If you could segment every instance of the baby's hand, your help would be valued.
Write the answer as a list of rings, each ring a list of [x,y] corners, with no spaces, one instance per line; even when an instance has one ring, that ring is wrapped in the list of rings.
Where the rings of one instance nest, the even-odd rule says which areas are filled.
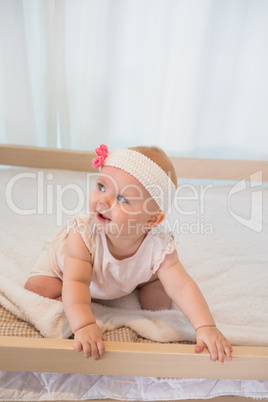
[[[104,338],[102,332],[100,328],[95,322],[84,327],[79,329],[75,332],[74,341],[74,348],[77,352],[81,352],[83,350],[84,357],[87,358],[91,355],[94,360],[98,360],[100,356],[104,354],[105,349],[104,342]]]
[[[230,360],[232,359],[231,352],[232,352],[232,348],[229,342],[223,335],[216,327],[201,327],[197,330],[196,335],[197,343],[195,348],[195,352],[200,353],[206,346],[210,354],[211,361],[215,361],[218,359],[222,365],[224,361],[224,355],[226,355],[227,359]]]

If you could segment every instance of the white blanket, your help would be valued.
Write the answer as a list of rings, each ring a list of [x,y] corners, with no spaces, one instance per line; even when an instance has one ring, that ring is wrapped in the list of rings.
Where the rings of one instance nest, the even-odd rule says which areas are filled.
[[[261,232],[255,208],[262,212],[262,221],[267,223],[268,205],[268,188],[246,189],[230,186],[203,188],[198,185],[194,187],[182,188],[177,199],[176,207],[166,223],[166,228],[172,229],[178,243],[178,251],[181,261],[200,287],[210,307],[218,326],[233,344],[246,345],[268,345],[268,225],[264,222]],[[0,171],[1,204],[0,259],[0,304],[20,318],[31,323],[46,337],[68,338],[71,333],[61,302],[47,299],[27,291],[22,287],[46,240],[51,237],[65,221],[86,207],[87,196],[94,179],[86,173],[52,170],[38,171],[34,169],[9,169]],[[93,311],[103,331],[124,326],[128,326],[144,337],[158,341],[195,340],[195,334],[190,324],[180,311],[174,305],[171,311],[154,312],[140,310],[137,291],[129,296],[100,304],[92,303]],[[263,207],[260,203],[260,198],[252,197],[254,192],[262,192]]]

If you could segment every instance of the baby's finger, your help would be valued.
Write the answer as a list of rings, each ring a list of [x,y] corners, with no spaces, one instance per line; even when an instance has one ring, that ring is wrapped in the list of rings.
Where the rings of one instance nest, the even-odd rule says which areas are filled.
[[[224,363],[224,348],[221,341],[217,343],[218,357],[219,362],[222,364]]]
[[[218,357],[218,353],[217,348],[215,343],[211,343],[213,344],[207,345],[207,349],[208,348],[210,354],[210,358],[212,361],[216,361]]]
[[[205,347],[205,345],[204,341],[203,341],[200,339],[198,339],[195,347],[195,352],[198,353],[202,352]]]
[[[83,345],[83,353],[85,358],[86,358],[90,357],[91,353],[92,353],[90,344],[86,342],[84,342]]]
[[[102,356],[104,354],[105,350],[105,346],[103,341],[101,340],[102,341],[97,341],[97,345],[99,356]]]
[[[92,342],[91,345],[91,355],[94,360],[98,360],[99,358],[99,354],[97,346],[95,342]]]
[[[228,341],[227,341],[224,348],[225,354],[228,360],[232,360],[231,351],[232,353],[232,348]]]
[[[80,342],[75,340],[74,341],[74,348],[76,352],[81,352],[82,350],[82,346]]]
[[[234,352],[233,351],[232,347],[228,340],[226,340],[227,342],[227,344],[229,348],[230,352]]]

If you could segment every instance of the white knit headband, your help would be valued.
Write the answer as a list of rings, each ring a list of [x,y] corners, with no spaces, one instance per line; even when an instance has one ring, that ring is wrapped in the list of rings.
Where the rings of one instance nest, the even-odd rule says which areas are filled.
[[[100,163],[101,156],[99,152],[102,146],[96,150],[99,156],[95,161],[98,159],[98,163],[93,164],[94,167],[99,167],[103,165],[119,168],[130,174],[142,184],[156,202],[158,206],[163,212],[167,213],[169,210],[173,201],[176,189],[175,185],[170,178],[164,171],[164,170],[149,158],[141,153],[137,151],[129,149],[121,149],[108,153],[108,148],[107,151],[108,156],[104,155]]]

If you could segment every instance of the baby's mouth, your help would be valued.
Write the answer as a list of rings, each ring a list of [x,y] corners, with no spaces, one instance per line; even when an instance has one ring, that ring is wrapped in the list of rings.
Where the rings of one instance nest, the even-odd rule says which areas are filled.
[[[97,211],[96,214],[98,220],[102,222],[109,222],[112,220],[110,219],[104,215]]]

